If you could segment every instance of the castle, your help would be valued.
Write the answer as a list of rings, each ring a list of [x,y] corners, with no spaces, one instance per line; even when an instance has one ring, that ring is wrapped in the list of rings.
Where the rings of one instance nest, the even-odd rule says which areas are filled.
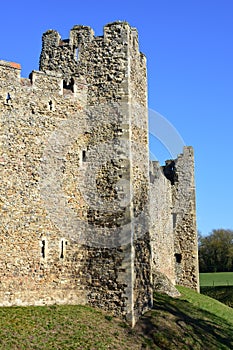
[[[193,149],[187,146],[176,160],[168,160],[163,168],[156,162],[149,161],[148,134],[146,57],[139,51],[137,30],[125,22],[114,22],[105,26],[103,36],[96,36],[90,27],[78,25],[71,29],[69,39],[63,40],[57,31],[50,30],[43,34],[39,71],[33,71],[28,78],[21,78],[19,64],[0,60],[1,152],[0,161],[1,175],[0,208],[1,212],[0,305],[88,304],[102,308],[126,319],[133,326],[140,315],[152,306],[153,272],[158,271],[168,277],[173,284],[178,284],[199,290],[198,269]]]

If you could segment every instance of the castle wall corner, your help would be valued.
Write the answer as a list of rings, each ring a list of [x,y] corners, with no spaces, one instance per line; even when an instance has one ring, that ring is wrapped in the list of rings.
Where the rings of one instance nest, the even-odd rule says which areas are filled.
[[[197,235],[196,218],[195,178],[194,177],[194,152],[192,146],[185,146],[181,155],[179,155],[175,162],[175,172],[176,178],[173,187],[173,214],[175,223],[174,232],[174,251],[176,274],[176,283],[199,291],[199,278],[198,255]]]

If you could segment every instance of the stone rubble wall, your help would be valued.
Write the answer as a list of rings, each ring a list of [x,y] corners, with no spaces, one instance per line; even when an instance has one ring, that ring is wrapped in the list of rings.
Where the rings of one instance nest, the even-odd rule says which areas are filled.
[[[115,22],[104,27],[104,37],[95,37],[92,28],[81,26],[74,26],[70,33],[70,38],[66,40],[61,40],[59,33],[50,30],[44,33],[42,40],[42,50],[40,58],[40,71],[56,71],[61,73],[68,84],[73,76],[85,78],[88,86],[88,103],[105,103],[109,101],[118,101],[123,102],[129,100],[129,78],[128,73],[130,37],[131,29],[127,23],[121,23]]]
[[[174,255],[174,235],[173,231],[172,208],[173,205],[172,200],[172,186],[169,180],[164,176],[163,169],[157,161],[150,161],[150,211],[151,233],[152,257],[152,266],[153,271],[159,271],[168,277],[174,285],[176,281]]]
[[[185,286],[199,291],[199,279],[198,258],[197,239],[196,216],[195,182],[194,177],[194,153],[192,147],[184,147],[184,151],[183,154],[179,155],[175,163],[175,171],[177,179],[174,184],[172,196],[173,198],[173,214],[175,222],[174,235],[174,250],[175,260],[176,280],[176,284]]]
[[[59,303],[85,303],[87,299],[82,269],[85,256],[80,245],[68,239],[58,229],[50,219],[41,197],[40,178],[41,163],[49,135],[63,122],[70,118],[80,118],[80,126],[84,123],[82,113],[87,97],[87,89],[85,83],[76,81],[79,88],[78,96],[72,95],[68,96],[64,95],[61,87],[62,80],[59,74],[47,74],[33,71],[30,79],[21,79],[19,65],[0,61],[0,86],[1,148],[0,166],[1,170],[0,195],[1,221],[1,242],[2,258],[0,262],[0,305],[39,305]],[[64,257],[61,257],[61,240],[65,248]],[[44,257],[41,251],[44,244]],[[5,99],[10,93],[10,100]]]
[[[146,63],[145,57],[138,51],[137,31],[124,22],[116,22],[105,26],[103,37],[95,37],[92,28],[77,25],[71,30],[69,39],[62,40],[58,32],[49,29],[43,36],[39,72],[33,71],[29,79],[21,79],[19,67],[5,62],[1,72],[1,102],[4,107],[2,116],[4,144],[3,158],[8,162],[4,165],[2,198],[6,209],[6,217],[3,224],[4,250],[10,249],[7,239],[12,239],[13,252],[9,258],[9,268],[1,292],[9,290],[11,294],[3,303],[10,304],[67,303],[86,302],[111,311],[115,314],[123,316],[133,325],[140,314],[150,307],[152,302],[152,290],[149,282],[151,274],[148,214],[148,153]],[[18,277],[13,279],[12,274],[16,274],[21,271],[22,288],[18,288],[17,295],[14,289],[19,282]],[[62,141],[70,131],[66,152],[62,149]],[[143,225],[137,225],[135,219],[142,212]],[[14,192],[9,204],[8,189]],[[9,92],[11,99],[6,101]]]
[[[28,79],[20,78],[20,64],[0,61],[0,84],[1,150],[0,159],[1,179],[0,188],[1,234],[0,244],[2,251],[0,262],[0,305],[29,305],[90,303],[124,318],[133,326],[140,315],[152,306],[152,269],[164,273],[171,281],[197,288],[197,268],[195,217],[195,195],[192,152],[189,147],[175,161],[176,175],[172,181],[165,176],[164,169],[154,162],[149,165],[148,134],[146,57],[139,51],[137,30],[125,22],[114,22],[105,26],[103,36],[96,37],[92,29],[86,26],[75,26],[71,29],[69,39],[62,39],[57,31],[50,30],[43,34],[40,61],[40,71],[33,71]],[[181,263],[174,262],[182,255]],[[179,217],[180,209],[184,215]]]
[[[171,280],[173,284],[182,285],[199,291],[199,280],[198,261],[197,238],[196,219],[195,196],[194,167],[194,155],[192,147],[185,146],[182,154],[178,155],[177,159],[166,161],[166,165],[161,167],[158,162],[151,162],[150,178],[151,182],[150,186],[150,211],[151,233],[152,255],[152,268],[154,272],[158,271],[164,274]]]
[[[138,51],[138,37],[136,29],[132,29],[131,38],[130,82],[131,108],[132,113],[131,122],[131,181],[133,190],[132,207],[134,222],[134,252],[135,256],[134,261],[135,268],[134,285],[134,311],[138,318],[145,310],[151,307],[153,302],[152,297],[153,293],[152,288],[151,261],[152,257],[151,253],[150,240],[149,213],[149,158],[148,135],[147,95],[147,85],[146,62],[145,56]]]

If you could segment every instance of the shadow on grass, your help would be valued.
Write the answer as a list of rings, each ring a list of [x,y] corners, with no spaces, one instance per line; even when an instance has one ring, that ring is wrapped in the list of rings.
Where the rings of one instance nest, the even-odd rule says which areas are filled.
[[[222,319],[206,311],[199,309],[188,302],[180,299],[174,299],[167,296],[155,293],[154,300],[154,306],[152,310],[145,314],[137,324],[137,330],[149,340],[150,340],[155,347],[151,347],[151,349],[202,349],[214,349],[218,350],[223,349],[233,349],[233,326],[227,323]]]
[[[217,300],[223,303],[232,308],[233,308],[233,286],[207,286],[205,287],[201,287],[200,290],[201,293]]]

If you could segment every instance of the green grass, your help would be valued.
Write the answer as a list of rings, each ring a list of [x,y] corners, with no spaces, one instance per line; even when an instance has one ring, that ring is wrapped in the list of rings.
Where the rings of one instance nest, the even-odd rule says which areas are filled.
[[[200,285],[203,286],[233,286],[233,272],[220,272],[216,273],[200,273]]]
[[[226,321],[233,326],[233,309],[212,298],[195,292],[187,288],[181,287],[179,285],[178,289],[182,294],[182,299],[192,303],[193,306],[205,311],[222,320]],[[232,335],[233,337],[233,332]]]
[[[136,327],[150,343],[148,349],[153,350],[153,349],[174,350],[179,349],[186,350],[201,350],[206,349],[210,350],[233,349],[233,309],[230,308],[211,298],[205,296],[183,287],[177,287],[182,295],[179,299],[174,299],[167,296],[155,293],[154,300],[155,300],[154,309],[145,314],[139,322]]]
[[[232,308],[233,308],[233,286],[222,286],[210,287],[206,286],[208,287],[201,287],[200,289],[201,293],[217,300],[221,302]]]
[[[223,303],[233,308],[233,272],[222,272],[218,273],[201,273],[200,276],[200,283],[201,287],[200,288],[201,293],[211,297],[218,300]]]
[[[166,295],[155,293],[154,298],[154,308],[143,315],[133,330],[122,321],[107,313],[89,307],[81,306],[16,307],[0,308],[0,350],[55,350],[66,350],[70,349],[79,350],[103,350],[107,349],[116,350],[132,349],[136,350],[143,349],[150,350],[157,349],[201,350],[206,349],[210,350],[233,349],[233,309],[226,306],[215,300],[185,288],[179,287],[182,297],[174,299]]]
[[[131,349],[131,340],[128,336],[129,328],[121,321],[115,320],[113,321],[111,315],[106,314],[90,307],[78,306],[73,306],[68,306],[29,307],[20,307],[0,308],[0,349],[9,350],[27,350],[31,349],[46,350],[54,349],[58,350],[73,349],[97,349],[101,350],[110,349],[122,349],[122,339],[124,340],[124,349]],[[141,348],[136,344],[141,342],[136,338],[134,340],[136,349]]]

